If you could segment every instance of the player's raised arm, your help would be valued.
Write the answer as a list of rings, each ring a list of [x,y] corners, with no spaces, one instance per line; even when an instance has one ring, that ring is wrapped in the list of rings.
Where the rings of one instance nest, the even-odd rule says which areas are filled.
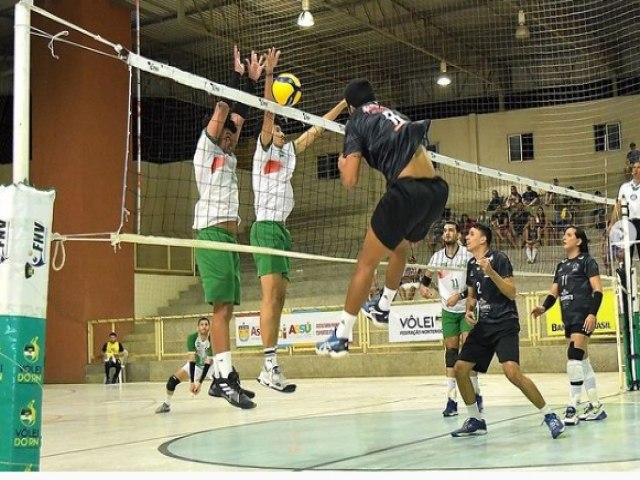
[[[273,93],[272,91],[274,70],[277,65],[281,52],[274,48],[270,48],[265,57],[265,75],[264,98],[271,101],[274,101]],[[264,149],[272,142],[275,113],[265,110],[263,122],[259,139]]]
[[[313,126],[304,132],[293,142],[297,153],[300,154],[304,152],[317,138],[321,137],[325,129],[319,126]],[[346,101],[343,99],[323,116],[324,119],[334,121],[347,106]]]

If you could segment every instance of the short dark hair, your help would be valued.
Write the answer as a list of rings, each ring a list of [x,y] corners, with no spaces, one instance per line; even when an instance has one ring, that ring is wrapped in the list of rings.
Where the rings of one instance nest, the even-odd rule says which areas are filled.
[[[491,245],[492,237],[492,232],[490,227],[484,224],[477,222],[473,224],[471,228],[474,228],[480,231],[485,237],[488,245]]]
[[[208,317],[204,317],[204,316],[199,318],[197,323],[199,324],[201,321],[205,321],[210,324],[210,321]]]
[[[460,228],[459,223],[453,220],[446,220],[443,225],[444,226],[449,225],[447,224],[454,225],[456,232],[458,233],[460,232]]]
[[[110,332],[109,336],[113,336],[117,337],[117,336],[116,332],[112,332],[114,331]]]
[[[360,78],[350,81],[346,88],[345,87],[344,97],[348,105],[357,108],[364,104],[376,100],[375,94],[372,86],[368,79]]]
[[[630,148],[635,148],[636,146],[636,144],[632,142],[632,143],[629,144]]]

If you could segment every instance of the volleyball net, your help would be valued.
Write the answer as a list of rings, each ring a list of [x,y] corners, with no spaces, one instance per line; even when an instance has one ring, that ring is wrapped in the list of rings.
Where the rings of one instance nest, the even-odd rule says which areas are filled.
[[[379,101],[416,119],[431,118],[430,147],[439,174],[450,184],[450,197],[442,219],[433,226],[425,240],[412,248],[418,266],[425,269],[433,252],[442,247],[442,222],[454,219],[461,227],[460,243],[475,220],[492,226],[495,246],[508,253],[525,291],[548,290],[556,264],[563,258],[562,235],[568,224],[583,227],[591,241],[591,251],[605,274],[616,264],[606,228],[623,175],[624,131],[640,131],[634,66],[623,72],[626,82],[613,95],[611,85],[601,80],[603,48],[588,35],[585,18],[599,14],[598,2],[587,2],[582,11],[569,11],[561,25],[552,6],[537,6],[531,16],[548,29],[563,32],[539,64],[549,68],[528,84],[526,61],[531,60],[535,42],[509,53],[502,46],[505,34],[514,35],[500,21],[514,13],[502,4],[492,17],[495,46],[482,44],[482,49],[507,60],[509,55],[515,67],[509,80],[466,67],[459,52],[451,50],[447,71],[454,79],[454,89],[444,90],[431,81],[442,71],[442,59],[425,54],[423,45],[439,39],[436,29],[408,30],[374,19],[366,6],[323,2],[317,24],[341,24],[354,34],[345,48],[337,38],[322,30],[300,31],[280,19],[296,12],[290,4],[275,15],[276,2],[265,2],[260,13],[252,2],[239,1],[219,9],[200,12],[209,31],[178,42],[176,38],[161,39],[150,31],[134,51],[34,6],[30,11],[58,25],[47,31],[31,29],[38,38],[30,48],[49,49],[55,56],[59,42],[83,49],[87,55],[101,54],[105,62],[121,62],[128,66],[132,112],[126,120],[129,150],[121,158],[123,185],[121,198],[111,199],[122,221],[109,232],[60,233],[63,240],[93,240],[136,243],[139,271],[193,269],[193,248],[227,249],[240,252],[285,255],[293,259],[293,283],[315,279],[298,303],[321,302],[323,289],[342,297],[373,210],[386,188],[383,176],[363,165],[357,189],[349,192],[340,185],[337,162],[342,146],[346,113],[331,121],[321,117],[340,100],[347,80],[367,76],[376,89]],[[194,241],[194,207],[200,198],[194,166],[198,140],[218,101],[250,108],[236,146],[239,225],[238,244]],[[255,218],[252,166],[264,113],[271,111],[288,139],[296,139],[313,125],[326,132],[299,156],[291,178],[295,205],[286,223],[293,239],[293,252],[275,251],[249,245],[249,230]],[[253,50],[262,54],[275,45],[282,53],[275,73],[294,73],[302,82],[302,101],[292,109],[263,98],[264,75],[252,93],[229,86],[228,80],[234,68],[233,47],[237,44],[243,61]],[[632,33],[626,19],[620,28],[620,54],[630,58],[640,55],[626,40]],[[132,16],[133,27],[158,15],[150,8]],[[250,256],[242,254],[244,275],[255,277]],[[453,43],[474,53],[466,37],[464,32]],[[574,47],[583,40],[587,44],[588,62]],[[618,1],[614,7],[621,19],[629,11]],[[450,14],[436,8],[430,21]],[[217,33],[231,30],[242,33],[242,38]],[[99,43],[100,48],[86,49],[86,40]],[[132,226],[133,233],[124,233],[124,224]],[[295,292],[288,300],[295,307],[297,300]],[[480,1],[473,7],[485,14]],[[417,12],[408,9],[403,19]],[[512,87],[505,97],[503,86]],[[211,185],[212,193],[223,186]],[[252,28],[232,29],[243,24]]]

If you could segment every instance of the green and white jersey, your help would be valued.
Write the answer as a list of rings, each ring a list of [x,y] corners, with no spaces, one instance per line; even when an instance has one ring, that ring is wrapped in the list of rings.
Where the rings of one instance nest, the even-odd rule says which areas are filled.
[[[207,359],[213,357],[213,354],[209,338],[208,336],[205,340],[200,339],[198,332],[193,332],[195,333],[190,334],[187,340],[187,352],[196,354],[196,366],[202,367]]]
[[[429,262],[430,266],[442,267],[437,270],[438,284],[438,288],[442,306],[444,310],[455,313],[460,313],[465,312],[466,304],[466,299],[462,299],[453,307],[447,307],[446,302],[449,297],[466,289],[466,270],[468,261],[473,257],[465,247],[459,245],[454,256],[450,258],[446,253],[446,249],[444,248],[434,253]],[[446,267],[460,268],[462,270],[446,270]]]

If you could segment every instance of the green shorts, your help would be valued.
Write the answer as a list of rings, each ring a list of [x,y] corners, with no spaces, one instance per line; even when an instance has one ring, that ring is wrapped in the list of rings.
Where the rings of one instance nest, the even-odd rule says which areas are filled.
[[[469,332],[472,328],[465,319],[465,312],[458,313],[450,312],[443,309],[441,315],[443,336],[445,339],[451,337],[458,337],[463,332]]]
[[[204,291],[205,301],[210,304],[223,303],[231,303],[239,306],[241,297],[240,280],[240,259],[238,253],[218,250],[195,248],[195,256]],[[237,244],[234,236],[228,230],[213,226],[200,230],[197,235],[197,239],[202,240]]]
[[[252,224],[250,235],[250,245],[255,246],[273,248],[287,251],[291,251],[291,236],[289,231],[281,223],[272,221],[257,221]],[[256,265],[258,277],[271,274],[281,274],[288,279],[291,266],[290,258],[286,257],[253,253],[253,257]]]

